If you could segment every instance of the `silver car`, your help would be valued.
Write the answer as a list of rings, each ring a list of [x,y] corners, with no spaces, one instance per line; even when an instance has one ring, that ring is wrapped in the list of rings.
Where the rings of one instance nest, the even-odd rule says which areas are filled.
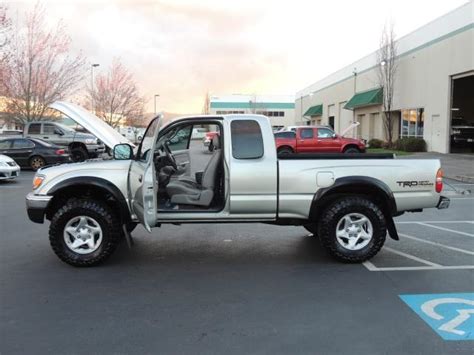
[[[0,155],[0,180],[6,180],[13,179],[19,176],[20,172],[20,167],[14,160],[9,157],[5,155]]]

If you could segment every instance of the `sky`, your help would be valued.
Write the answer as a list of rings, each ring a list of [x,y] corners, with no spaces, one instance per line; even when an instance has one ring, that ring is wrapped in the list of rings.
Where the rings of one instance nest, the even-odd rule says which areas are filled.
[[[114,58],[119,58],[134,75],[141,90],[147,99],[147,111],[154,111],[154,94],[160,94],[157,103],[159,111],[188,114],[201,112],[206,94],[292,94],[377,49],[381,32],[385,23],[393,21],[398,38],[408,33],[467,2],[466,0],[356,0],[305,0],[280,1],[276,0],[207,0],[115,1],[43,0],[48,16],[47,21],[52,25],[62,18],[72,39],[72,51],[82,51],[88,62],[101,64],[95,72],[106,72]],[[21,24],[25,12],[33,8],[36,1],[6,1],[11,16]]]

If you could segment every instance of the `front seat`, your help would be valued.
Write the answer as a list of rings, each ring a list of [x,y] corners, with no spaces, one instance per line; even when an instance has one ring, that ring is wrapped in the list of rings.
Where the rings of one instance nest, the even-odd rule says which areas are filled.
[[[221,151],[219,141],[219,137],[216,135],[213,139],[213,144],[215,148],[211,157],[207,165],[202,173],[196,173],[196,181],[189,179],[175,179],[168,183],[166,190],[171,199],[171,203],[178,204],[184,204],[208,207],[213,199],[217,172],[218,170],[221,158]]]

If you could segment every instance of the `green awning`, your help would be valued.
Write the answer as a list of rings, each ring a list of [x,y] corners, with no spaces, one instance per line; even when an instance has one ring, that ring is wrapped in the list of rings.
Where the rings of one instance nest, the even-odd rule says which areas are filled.
[[[344,107],[346,109],[353,110],[356,108],[367,106],[378,105],[382,104],[383,100],[383,90],[384,89],[380,88],[375,89],[363,92],[357,93],[348,101]]]
[[[305,113],[304,116],[321,116],[322,114],[323,109],[323,105],[321,104],[322,105],[318,105],[310,107]]]

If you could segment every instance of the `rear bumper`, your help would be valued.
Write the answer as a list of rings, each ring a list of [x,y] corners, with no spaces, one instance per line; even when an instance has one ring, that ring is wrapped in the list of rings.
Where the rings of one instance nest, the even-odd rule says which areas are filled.
[[[26,196],[26,207],[29,219],[33,222],[42,224],[44,220],[44,216],[49,203],[53,196],[41,195],[36,195],[31,192]]]
[[[449,208],[450,203],[450,199],[446,197],[442,196],[441,196],[438,203],[436,207],[439,209],[445,209]]]

